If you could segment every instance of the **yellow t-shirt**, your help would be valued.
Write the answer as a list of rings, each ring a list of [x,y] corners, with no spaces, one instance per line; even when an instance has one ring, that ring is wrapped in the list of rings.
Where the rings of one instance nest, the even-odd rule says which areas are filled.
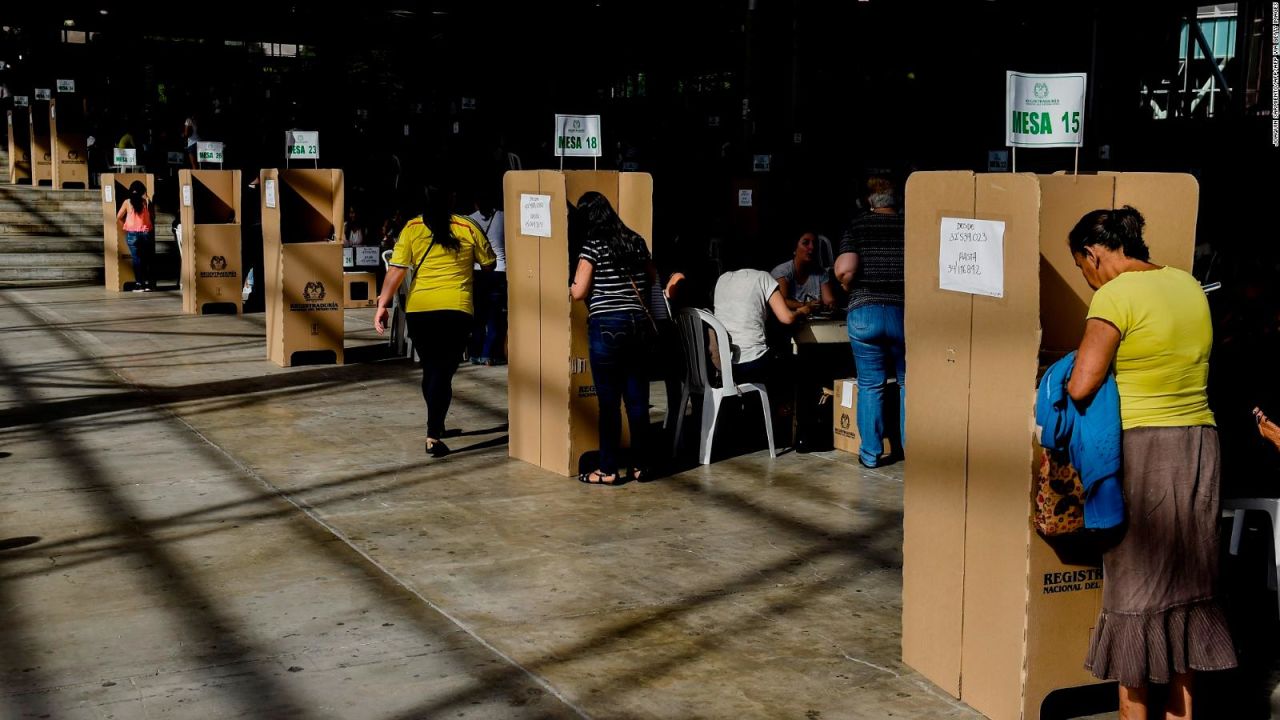
[[[1212,326],[1207,299],[1197,280],[1187,272],[1167,266],[1158,270],[1125,272],[1104,285],[1094,294],[1087,316],[1111,322],[1122,335],[1115,359],[1116,379],[1120,397],[1122,428],[1215,425],[1215,420],[1207,399],[1208,365],[1212,342]]]
[[[458,310],[469,314],[473,313],[473,265],[489,266],[496,263],[496,257],[483,231],[468,218],[454,214],[451,223],[453,233],[460,241],[461,247],[454,253],[437,243],[431,245],[432,233],[419,216],[409,221],[400,233],[388,264],[417,271],[408,295],[406,312],[446,310]]]

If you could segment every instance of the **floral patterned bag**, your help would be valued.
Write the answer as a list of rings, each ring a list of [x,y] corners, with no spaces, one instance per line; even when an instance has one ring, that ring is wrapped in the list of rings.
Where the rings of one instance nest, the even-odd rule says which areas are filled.
[[[1046,448],[1042,453],[1042,459],[1036,483],[1034,522],[1037,531],[1044,536],[1053,537],[1078,533],[1084,530],[1083,486],[1078,472],[1071,464],[1067,453],[1054,451]]]

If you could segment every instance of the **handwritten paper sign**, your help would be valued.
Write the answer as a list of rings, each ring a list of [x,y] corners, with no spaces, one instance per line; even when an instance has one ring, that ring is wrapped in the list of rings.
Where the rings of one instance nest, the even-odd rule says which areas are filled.
[[[939,260],[940,289],[1001,298],[1003,294],[1003,242],[1005,223],[1001,221],[943,217],[941,222]]]
[[[529,194],[521,193],[520,206],[521,233],[528,236],[539,237],[551,237],[551,195]]]
[[[380,248],[372,246],[360,246],[355,248],[355,261],[357,266],[377,266],[380,262]]]
[[[277,203],[276,198],[276,181],[273,179],[267,179],[264,183],[264,197],[266,208],[276,208]]]
[[[103,200],[105,204],[109,204],[113,203],[113,188],[112,184],[105,184],[102,186],[103,194]]]

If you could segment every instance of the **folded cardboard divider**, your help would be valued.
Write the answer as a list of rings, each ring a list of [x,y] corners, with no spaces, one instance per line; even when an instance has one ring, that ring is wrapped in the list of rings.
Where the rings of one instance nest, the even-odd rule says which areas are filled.
[[[184,314],[202,314],[212,310],[242,313],[243,264],[241,242],[241,174],[239,170],[199,170],[181,169],[179,173],[179,203],[182,228],[182,293]]]
[[[37,99],[32,97],[27,110],[32,186],[53,185],[53,152],[50,131],[50,101]]]
[[[107,290],[117,292],[131,289],[135,282],[132,264],[132,257],[128,247],[123,223],[117,220],[118,211],[129,198],[129,187],[134,182],[143,182],[148,196],[154,197],[154,175],[139,173],[109,174],[100,175],[100,198],[103,210],[104,236],[104,270],[105,286]]]
[[[1078,346],[1091,293],[1066,247],[1068,230],[1089,210],[1134,205],[1147,217],[1146,237],[1154,262],[1191,270],[1198,188],[1188,175],[1131,173],[1096,175],[977,174],[964,172],[915,172],[907,183],[906,253],[907,439],[904,511],[903,660],[939,686],[994,720],[1036,719],[1046,697],[1055,691],[1098,683],[1082,666],[1101,604],[1100,555],[1085,560],[1062,553],[1032,529],[1033,475],[1039,461],[1033,412],[1040,357],[1055,356]],[[1005,221],[1002,298],[939,289],[942,217]]]
[[[31,183],[31,167],[30,118],[29,113],[23,109],[10,109],[6,111],[7,121],[8,165],[7,171],[10,184]]]
[[[73,94],[64,94],[48,101],[50,147],[52,152],[50,181],[54,188],[64,188],[72,184],[88,189],[87,139],[86,126],[81,96]]]
[[[652,178],[647,174],[610,171],[566,171],[532,170],[507,172],[503,179],[506,214],[509,344],[508,394],[511,456],[565,476],[577,475],[583,454],[598,449],[598,406],[588,357],[587,310],[584,303],[570,301],[569,290],[572,268],[577,262],[576,249],[571,248],[570,209],[589,190],[606,196],[625,224],[652,244]],[[541,231],[545,236],[528,233],[535,218],[548,220]]]
[[[343,362],[344,324],[342,286],[342,247],[340,238],[343,220],[344,180],[342,171],[333,169],[263,169],[260,176],[268,358],[280,366],[290,366],[304,359],[330,359],[339,364]]]

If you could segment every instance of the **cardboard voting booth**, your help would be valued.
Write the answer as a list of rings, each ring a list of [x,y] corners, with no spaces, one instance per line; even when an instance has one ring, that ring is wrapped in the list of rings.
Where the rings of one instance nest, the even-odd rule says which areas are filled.
[[[28,108],[28,124],[32,186],[53,185],[53,155],[50,132],[50,101],[32,98]]]
[[[127,245],[123,223],[117,220],[117,214],[129,196],[129,186],[134,182],[141,182],[145,185],[149,196],[154,196],[154,176],[150,174],[136,173],[120,174],[102,174],[100,178],[104,228],[104,277],[106,290],[117,292],[132,289],[135,279],[133,271],[131,254]]]
[[[183,313],[202,314],[210,310],[242,312],[243,266],[241,248],[241,173],[237,170],[199,170],[181,169],[179,173],[180,219],[182,226],[182,281]]]
[[[341,170],[323,169],[267,169],[261,171],[259,192],[261,198],[268,357],[278,365],[289,366],[301,360],[300,352],[342,363],[344,337],[342,244],[339,236],[344,214],[344,178]]]
[[[652,178],[648,174],[605,171],[509,171],[504,177],[509,323],[509,398],[510,456],[566,476],[576,475],[582,454],[598,449],[598,406],[588,358],[587,311],[584,303],[569,300],[570,272],[577,259],[570,249],[569,209],[585,192],[596,191],[607,197],[625,224],[652,243]]]
[[[86,124],[80,98],[75,95],[60,95],[48,101],[50,145],[52,152],[51,183],[56,189],[71,186],[88,187],[88,173],[86,135]]]
[[[1040,459],[1033,411],[1039,368],[1078,346],[1091,293],[1074,264],[1067,245],[1067,233],[1087,211],[1132,205],[1147,217],[1146,238],[1154,262],[1190,270],[1193,254],[1198,187],[1188,175],[1130,173],[1084,176],[960,172],[913,173],[906,187],[906,256],[907,438],[904,511],[903,660],[945,690],[995,720],[1038,719],[1045,699],[1055,692],[1097,682],[1083,667],[1091,632],[1100,611],[1102,578],[1100,561],[1069,561],[1032,529],[1033,475]]]
[[[8,165],[7,170],[10,184],[31,183],[31,149],[29,125],[30,121],[30,115],[26,108],[11,109],[6,112],[7,118]]]

